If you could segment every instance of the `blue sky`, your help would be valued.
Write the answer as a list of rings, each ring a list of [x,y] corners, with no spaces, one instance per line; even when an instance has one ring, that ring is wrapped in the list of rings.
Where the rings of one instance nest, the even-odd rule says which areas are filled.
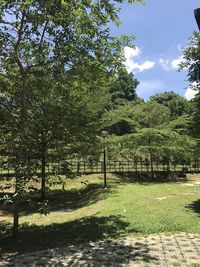
[[[146,0],[145,6],[139,3],[131,5],[126,2],[122,4],[122,9],[120,13],[120,18],[123,25],[118,28],[112,26],[112,34],[117,35],[123,34],[130,35],[136,35],[135,41],[133,42],[136,47],[135,51],[127,47],[125,51],[125,55],[127,59],[126,64],[128,71],[132,71],[140,83],[137,89],[138,95],[146,100],[152,95],[160,92],[172,90],[190,99],[192,95],[191,89],[188,89],[189,84],[187,81],[187,71],[178,72],[177,67],[178,64],[181,60],[182,50],[187,44],[194,30],[198,30],[195,20],[193,11],[200,6],[200,0]]]

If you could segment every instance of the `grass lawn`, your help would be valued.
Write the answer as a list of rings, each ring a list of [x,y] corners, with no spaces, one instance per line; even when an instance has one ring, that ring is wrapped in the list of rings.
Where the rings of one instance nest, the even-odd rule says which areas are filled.
[[[200,233],[200,187],[195,185],[195,181],[200,181],[200,175],[190,175],[187,181],[172,183],[142,183],[132,182],[128,179],[124,180],[118,177],[112,175],[108,175],[108,190],[103,190],[103,179],[101,175],[90,175],[72,179],[66,179],[66,190],[62,191],[58,188],[48,193],[49,205],[51,212],[46,216],[22,207],[20,219],[21,228],[18,240],[13,240],[11,236],[11,227],[12,217],[8,210],[2,209],[0,212],[0,246],[4,252],[14,253],[40,249],[65,245],[70,243],[109,238],[116,238],[123,235],[145,235],[162,232],[169,233],[181,232]]]

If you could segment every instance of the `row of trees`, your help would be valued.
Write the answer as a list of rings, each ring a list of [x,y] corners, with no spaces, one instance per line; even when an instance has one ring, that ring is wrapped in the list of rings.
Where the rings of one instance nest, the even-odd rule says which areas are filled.
[[[188,68],[188,78],[190,85],[197,93],[193,100],[188,101],[183,97],[171,91],[153,95],[148,102],[144,102],[136,96],[134,99],[119,102],[115,107],[110,109],[104,116],[103,121],[108,130],[111,134],[108,141],[109,151],[109,157],[114,157],[119,159],[119,157],[128,159],[133,158],[147,159],[150,161],[152,174],[153,172],[153,162],[166,161],[164,162],[174,161],[178,163],[185,163],[191,161],[199,161],[199,137],[200,99],[199,86],[200,82],[199,71],[199,57],[200,37],[199,33],[195,33],[190,41],[188,46],[183,53],[184,59],[179,69]]]
[[[182,164],[193,159],[197,155],[193,152],[196,145],[196,140],[192,137],[191,130],[193,103],[188,101],[179,95],[172,92],[165,92],[151,97],[151,99],[147,102],[137,100],[121,104],[115,109],[109,111],[104,118],[104,122],[111,134],[108,139],[109,155],[112,158],[138,159],[142,160],[146,159],[150,161],[152,174],[153,172],[153,163],[158,162],[163,162],[168,163],[173,160],[174,161]],[[173,105],[169,102],[176,103]]]

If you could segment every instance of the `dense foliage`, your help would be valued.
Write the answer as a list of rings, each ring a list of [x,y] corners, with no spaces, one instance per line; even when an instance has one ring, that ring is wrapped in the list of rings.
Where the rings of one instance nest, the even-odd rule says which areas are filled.
[[[193,101],[194,112],[193,112],[192,116],[191,131],[194,137],[198,140],[198,144],[199,144],[200,136],[200,52],[200,33],[194,32],[194,33],[189,43],[187,48],[184,51],[184,59],[181,66],[182,69],[185,68],[188,70],[188,80],[190,83],[191,88],[197,92]]]
[[[150,100],[146,102],[137,100],[124,103],[118,106],[117,108],[106,113],[104,118],[104,122],[108,130],[111,129],[111,134],[108,139],[108,153],[110,158],[133,160],[142,160],[149,161],[153,173],[153,165],[159,163],[166,163],[183,164],[194,160],[198,160],[198,154],[196,154],[196,140],[192,134],[191,130],[193,113],[191,101],[188,101],[179,95],[172,92],[165,92],[158,95],[152,96]],[[178,107],[180,102],[184,104],[179,116],[176,107]],[[120,132],[113,132],[113,126],[117,125],[121,126]],[[174,100],[177,105],[171,105]],[[176,109],[176,114],[172,112]]]

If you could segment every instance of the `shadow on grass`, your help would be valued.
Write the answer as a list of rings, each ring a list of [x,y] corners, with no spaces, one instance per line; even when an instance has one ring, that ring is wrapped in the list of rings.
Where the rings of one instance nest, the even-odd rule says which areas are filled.
[[[8,233],[11,225],[2,223],[0,225],[0,231],[4,233],[2,239],[1,237],[0,246],[4,253],[22,253],[31,252],[28,257],[31,257],[31,264],[36,263],[42,265],[42,257],[46,266],[53,257],[58,265],[60,258],[70,258],[70,262],[68,262],[68,266],[73,263],[82,264],[85,266],[90,263],[93,267],[95,263],[99,266],[110,266],[114,263],[120,266],[131,261],[142,260],[146,262],[156,261],[157,259],[149,254],[148,244],[138,242],[132,245],[131,242],[124,242],[124,239],[110,240],[108,239],[116,239],[130,231],[134,233],[134,229],[129,229],[129,224],[120,216],[97,217],[93,216],[60,224],[54,224],[47,226],[23,225],[20,230],[20,234],[18,240],[13,240]],[[11,256],[7,260],[11,263],[14,259],[20,266],[20,262],[25,257]],[[60,247],[60,249],[50,250],[44,252],[36,253],[37,250],[53,248],[57,248]],[[59,266],[63,266],[61,261]],[[92,241],[96,241],[96,243],[90,242]]]
[[[188,205],[187,204],[186,208],[191,210],[198,214],[200,217],[200,199],[195,201],[194,201]]]
[[[49,202],[50,208],[53,212],[53,210],[62,209],[73,210],[90,205],[91,204],[95,203],[100,200],[104,199],[108,196],[109,190],[104,190],[100,184],[89,184],[84,188],[77,190],[73,189],[75,190],[64,191],[56,190],[52,191],[47,194],[47,198]]]
[[[185,173],[181,172],[175,172],[177,173],[169,172],[171,173],[167,172],[159,171],[161,172],[155,172],[153,178],[150,172],[138,172],[130,173],[132,172],[122,173],[116,173],[116,175],[120,180],[118,181],[130,183],[135,183],[146,184],[146,185],[154,183],[165,183],[178,182],[182,182],[187,181],[187,177],[186,177]]]
[[[100,200],[105,199],[108,195],[111,189],[104,190],[100,184],[87,184],[84,188],[78,189],[73,189],[65,191],[61,190],[54,190],[46,192],[46,198],[48,201],[48,205],[49,211],[64,211],[62,212],[72,211],[89,205],[95,203]],[[40,196],[39,189],[38,191],[27,195],[20,204],[20,210],[21,214],[28,214],[38,212],[39,208]],[[13,213],[13,205],[3,205],[2,203],[1,208],[3,214],[6,215]]]

